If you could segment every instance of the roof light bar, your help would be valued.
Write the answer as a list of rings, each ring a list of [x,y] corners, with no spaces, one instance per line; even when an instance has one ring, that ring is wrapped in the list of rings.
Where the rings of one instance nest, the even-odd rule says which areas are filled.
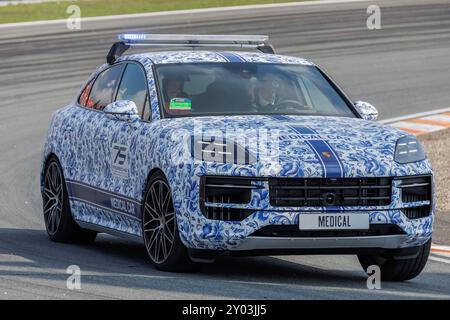
[[[266,44],[270,37],[263,35],[199,35],[177,34],[118,34],[118,39],[127,43],[128,44],[140,43],[153,44],[175,44],[191,46],[195,44],[199,45],[204,44],[221,44],[225,45],[232,44],[240,44],[253,45],[257,46]]]
[[[256,49],[264,53],[275,53],[273,46],[269,42],[269,37],[265,35],[199,35],[177,34],[149,34],[130,33],[117,35],[120,42],[116,42],[111,48],[107,56],[107,62],[111,64],[127,50],[132,46],[163,47],[188,47],[192,48],[201,47],[228,47],[252,49]]]

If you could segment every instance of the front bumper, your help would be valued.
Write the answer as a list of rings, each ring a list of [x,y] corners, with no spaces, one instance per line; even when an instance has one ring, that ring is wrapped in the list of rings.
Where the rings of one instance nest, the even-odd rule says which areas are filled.
[[[360,206],[327,208],[323,207],[273,207],[269,200],[268,186],[266,181],[259,181],[255,184],[262,187],[253,189],[249,203],[244,205],[222,204],[224,208],[230,207],[248,210],[253,212],[240,221],[227,221],[216,219],[208,219],[204,214],[204,206],[202,209],[200,178],[194,188],[190,185],[184,188],[180,185],[174,187],[176,204],[178,226],[183,243],[190,249],[199,249],[236,252],[257,250],[324,249],[334,250],[345,249],[347,253],[357,249],[398,249],[421,246],[432,237],[434,214],[434,201],[428,201],[430,212],[428,217],[409,219],[404,213],[406,208],[424,205],[424,202],[402,203],[401,181],[393,181],[391,203],[385,206]],[[398,226],[402,234],[385,234],[377,236],[364,236],[276,237],[253,236],[255,232],[267,226],[276,226],[280,225],[295,227],[299,225],[299,215],[326,212],[350,212],[355,213],[369,213],[369,222],[371,226],[379,224]]]
[[[349,237],[322,237],[314,238],[310,237],[300,238],[292,238],[256,237],[250,236],[242,240],[234,249],[235,250],[243,251],[252,250],[274,250],[295,249],[322,249],[367,248],[394,249],[400,248],[408,239],[408,235],[391,235],[387,236]]]
[[[270,212],[260,211],[256,212],[241,222],[233,222],[210,220],[204,218],[192,219],[188,222],[179,224],[183,242],[188,248],[199,249],[238,251],[282,249],[313,249],[366,248],[395,249],[419,246],[428,241],[432,237],[433,214],[426,218],[409,220],[400,210],[390,210],[386,211],[376,211],[370,212],[370,225],[378,224],[398,226],[403,234],[389,234],[377,236],[309,237],[276,237],[252,236],[255,232],[267,226],[291,226],[296,228],[298,224],[298,215],[307,213],[302,212]]]

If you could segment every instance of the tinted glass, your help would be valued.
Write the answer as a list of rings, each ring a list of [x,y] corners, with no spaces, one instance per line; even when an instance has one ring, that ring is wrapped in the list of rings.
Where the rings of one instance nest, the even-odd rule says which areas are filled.
[[[89,96],[87,108],[88,107],[101,110],[113,101],[113,96],[115,92],[116,87],[123,68],[123,64],[122,64],[109,68],[99,74],[93,85]]]
[[[162,99],[163,109],[166,116],[171,117],[186,115],[216,115],[261,114],[325,115],[354,117],[355,115],[340,95],[315,66],[255,63],[196,63],[191,64],[174,64],[160,65],[156,67],[156,73]]]
[[[149,99],[146,99],[145,101],[143,115],[143,119],[149,121],[151,120],[151,112],[149,104]]]
[[[93,81],[92,79],[84,88],[81,93],[78,101],[80,105],[87,107],[91,107],[93,105],[92,101],[89,100],[89,95],[92,87]]]
[[[138,108],[140,114],[142,114],[147,97],[147,84],[145,75],[141,67],[137,64],[129,63],[126,67],[124,74],[119,87],[117,95],[116,100],[128,100],[134,102]]]

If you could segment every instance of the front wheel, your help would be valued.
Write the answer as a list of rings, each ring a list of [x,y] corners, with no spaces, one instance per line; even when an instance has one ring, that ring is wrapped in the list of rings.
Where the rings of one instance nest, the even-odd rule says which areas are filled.
[[[412,279],[418,276],[424,268],[428,259],[431,247],[431,238],[429,241],[420,247],[417,256],[410,258],[405,258],[393,256],[373,255],[358,255],[359,261],[365,272],[370,265],[376,265],[380,267],[381,275],[381,279],[387,281],[404,281]]]
[[[46,229],[49,237],[52,241],[59,242],[91,243],[95,240],[97,233],[93,231],[83,229],[79,227],[73,219],[70,208],[68,196],[62,169],[60,164],[56,158],[52,157],[46,165],[44,175],[44,182],[42,195],[43,203],[43,210]]]
[[[142,224],[143,236],[148,255],[152,263],[157,269],[165,271],[191,271],[195,269],[195,265],[189,257],[187,249],[182,243],[179,235],[175,212],[170,189],[167,181],[161,172],[156,172],[150,179],[146,191],[144,199]]]

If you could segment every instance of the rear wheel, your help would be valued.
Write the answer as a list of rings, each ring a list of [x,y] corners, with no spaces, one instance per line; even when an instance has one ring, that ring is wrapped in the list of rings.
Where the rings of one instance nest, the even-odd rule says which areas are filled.
[[[367,255],[358,255],[359,261],[365,272],[370,265],[376,265],[380,267],[381,275],[381,279],[387,281],[403,281],[413,279],[421,273],[425,266],[430,252],[431,244],[431,240],[420,247],[417,256],[410,258],[404,258],[400,256]]]
[[[192,271],[196,265],[190,260],[187,249],[183,244],[179,236],[178,227],[170,189],[166,179],[161,172],[156,172],[150,179],[146,191],[144,199],[142,224],[144,241],[148,255],[153,265],[158,269],[166,271]]]
[[[97,233],[92,231],[80,228],[73,219],[71,214],[67,191],[63,174],[60,164],[56,158],[52,157],[48,162],[45,169],[43,191],[42,195],[43,201],[43,210],[46,229],[49,237],[52,241],[61,242],[71,242],[90,243],[94,241]]]

